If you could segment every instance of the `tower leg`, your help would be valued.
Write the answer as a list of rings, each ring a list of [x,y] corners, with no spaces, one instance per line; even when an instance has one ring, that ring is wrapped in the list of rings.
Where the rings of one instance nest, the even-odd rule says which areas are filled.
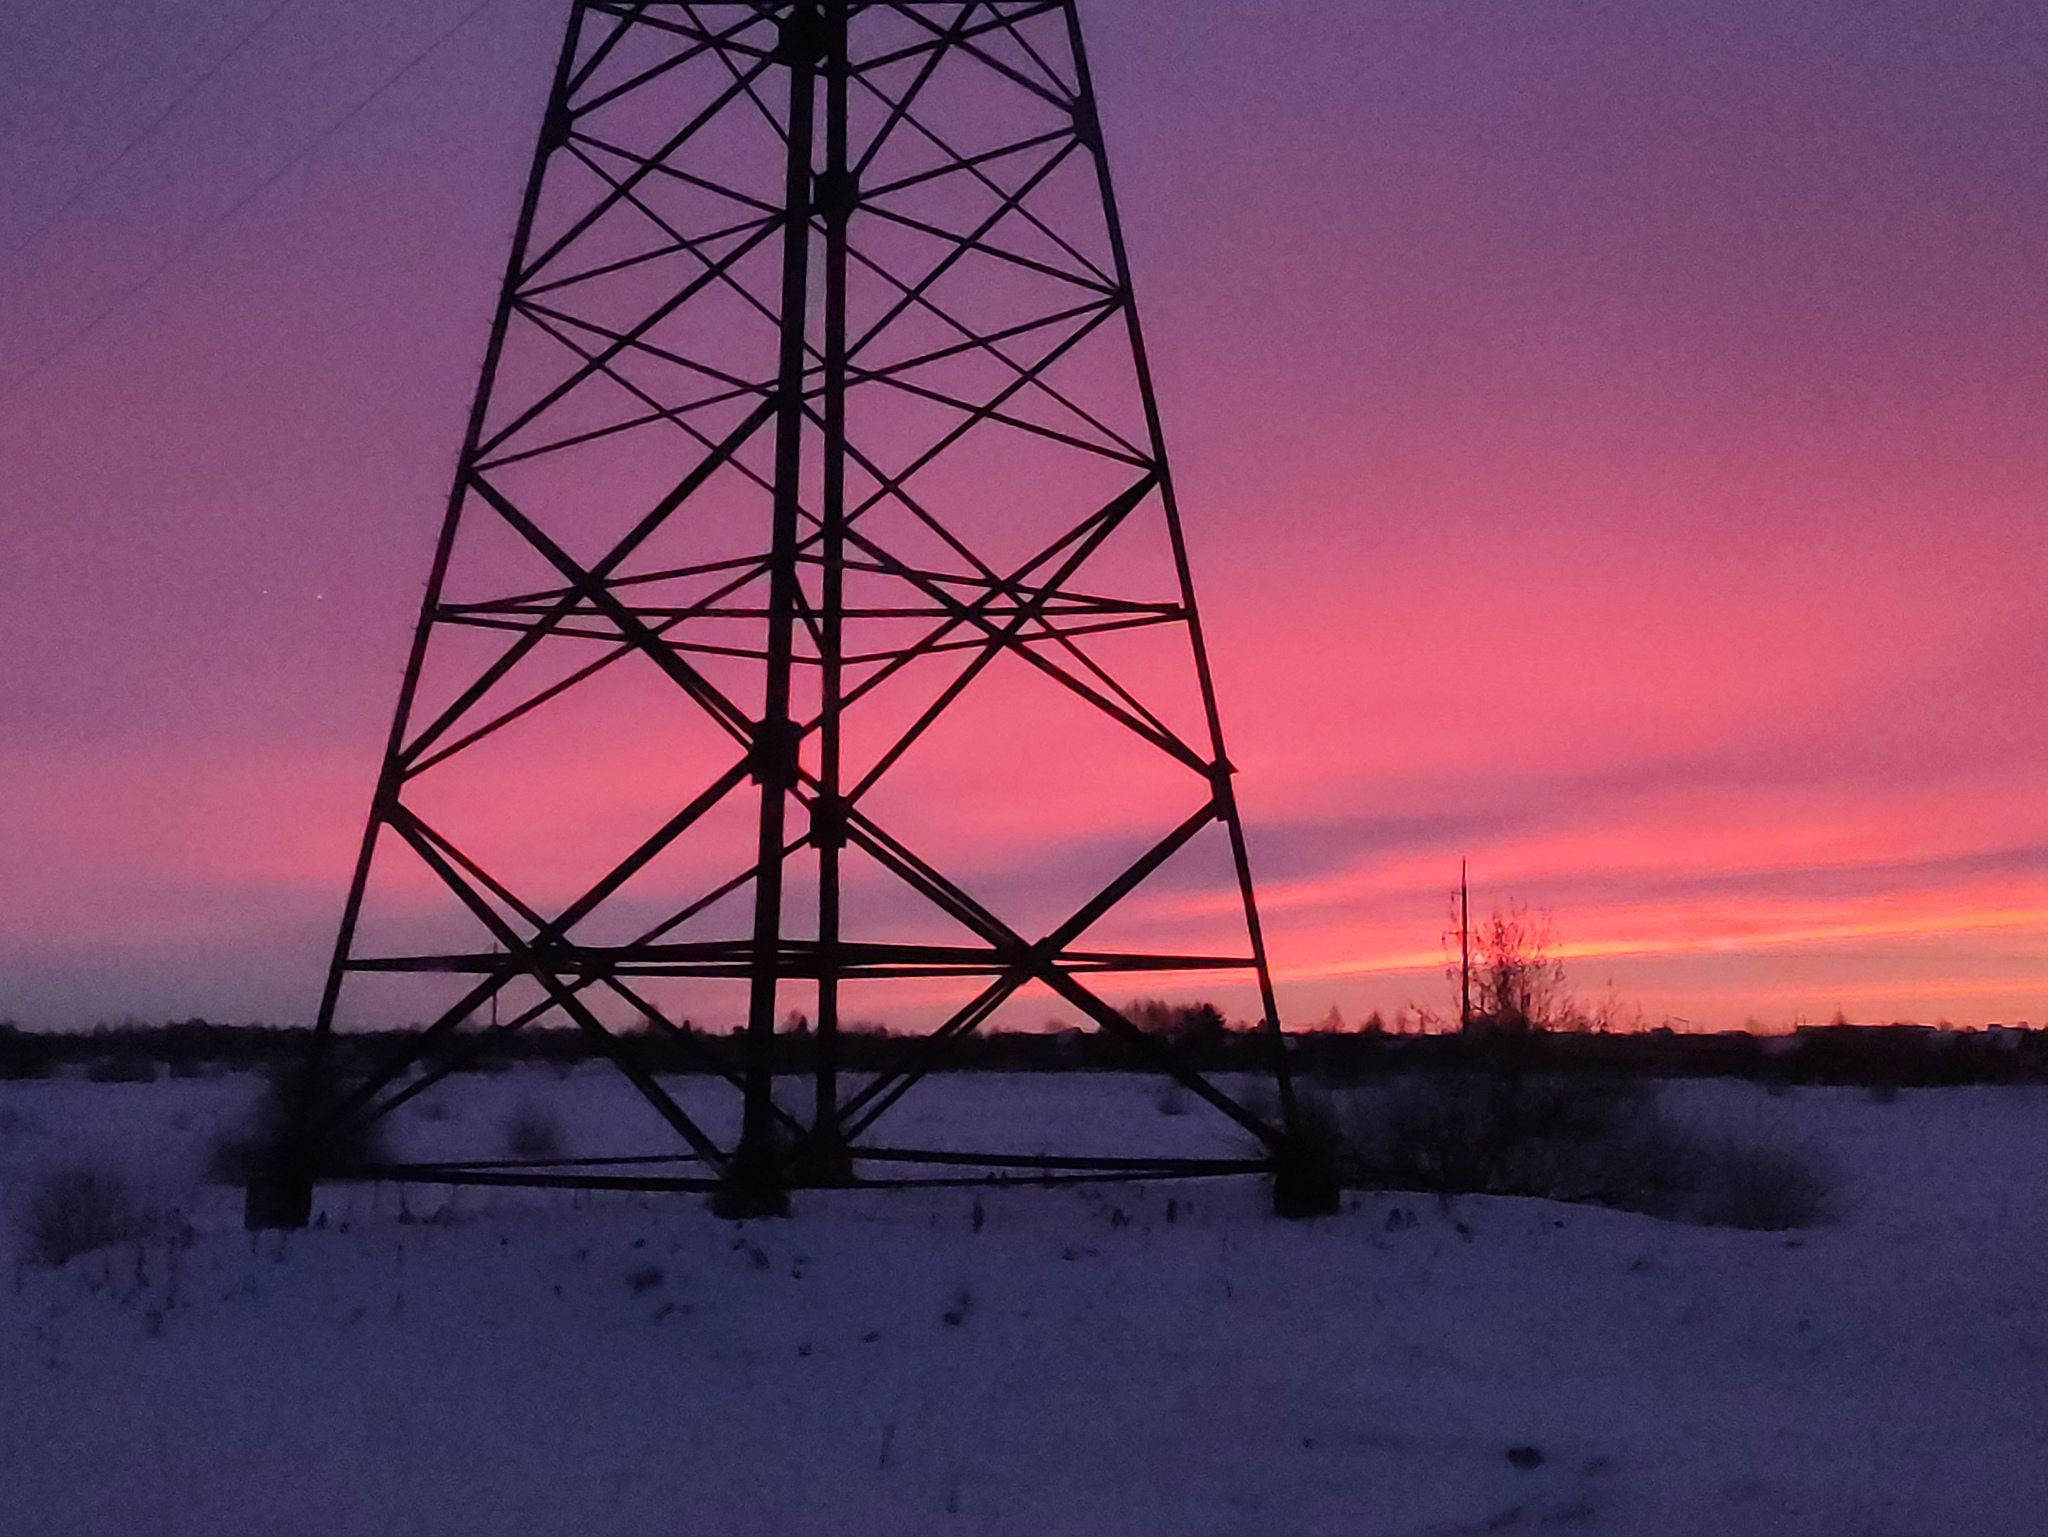
[[[779,1160],[768,1150],[753,1151],[745,1142],[731,1163],[721,1187],[712,1197],[711,1206],[715,1215],[728,1220],[743,1220],[765,1217],[787,1217],[790,1211],[787,1187]]]
[[[794,1173],[797,1184],[813,1187],[831,1187],[849,1185],[852,1180],[852,1159],[850,1151],[836,1127],[817,1126],[795,1152]]]
[[[273,1156],[265,1160],[252,1176],[246,1188],[244,1218],[245,1228],[251,1231],[304,1228],[310,1219],[313,1182],[299,1161]]]
[[[1333,1214],[1341,1208],[1342,1186],[1337,1172],[1326,1155],[1303,1145],[1296,1139],[1274,1157],[1272,1195],[1275,1215],[1293,1220],[1308,1219]]]

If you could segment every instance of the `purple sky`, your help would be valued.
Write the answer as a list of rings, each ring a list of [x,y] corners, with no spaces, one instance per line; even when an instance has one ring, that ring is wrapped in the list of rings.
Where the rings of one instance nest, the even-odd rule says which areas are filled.
[[[2023,3],[1372,3],[1368,0],[1087,0],[1083,15],[1289,1020],[1444,1001],[1437,965],[1446,891],[1468,856],[1478,904],[1547,908],[1580,991],[1709,1025],[1828,1017],[1999,1020],[2048,1015],[2047,601],[2043,598],[2048,170],[2048,18]],[[288,6],[110,170],[107,166],[277,1],[114,0],[86,26],[46,7],[0,13],[0,526],[0,1016],[50,1025],[175,1014],[304,1019],[315,996],[469,398],[563,12],[553,2],[496,0],[322,142],[364,95],[469,12],[473,0]],[[1044,836],[1094,823],[1079,807]]]

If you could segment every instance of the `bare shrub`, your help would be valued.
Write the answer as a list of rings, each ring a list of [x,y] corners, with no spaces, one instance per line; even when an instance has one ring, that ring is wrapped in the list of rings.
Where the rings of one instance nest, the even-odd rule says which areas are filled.
[[[1835,1218],[1837,1182],[1825,1160],[1812,1150],[1781,1142],[1747,1143],[1728,1138],[1708,1145],[1703,1156],[1692,1216],[1705,1224],[1772,1232],[1815,1227]]]
[[[1447,976],[1463,1029],[1493,1033],[1515,1033],[1576,1026],[1583,1014],[1569,991],[1562,962],[1555,956],[1556,940],[1548,914],[1534,913],[1518,902],[1469,928],[1465,924],[1460,892],[1451,894],[1451,925],[1444,935]]]
[[[16,1219],[18,1251],[24,1263],[54,1269],[76,1256],[119,1243],[142,1241],[150,1236],[157,1225],[152,1215],[135,1197],[128,1181],[117,1172],[99,1165],[83,1164],[49,1169],[35,1181]]]
[[[504,1146],[509,1157],[524,1161],[554,1160],[565,1156],[565,1140],[560,1121],[551,1109],[530,1099],[523,1099],[515,1106],[503,1125]]]
[[[1401,1081],[1384,1094],[1376,1126],[1352,1111],[1349,1134],[1362,1172],[1377,1186],[1450,1192],[1537,1195],[1579,1200],[1604,1200],[1619,1192],[1641,1149],[1653,1141],[1658,1120],[1653,1086],[1576,1077],[1499,1074],[1453,1074]]]
[[[1704,1224],[1776,1231],[1817,1225],[1833,1217],[1836,1181],[1827,1163],[1812,1151],[1776,1142],[1703,1135],[1667,1118],[1655,1083],[1572,1076],[1473,1073],[1407,1079],[1343,1100],[1305,1092],[1298,1105],[1297,1142],[1346,1187],[1459,1194],[1519,1195],[1589,1203]]]
[[[1514,1032],[1545,1028],[1564,1019],[1574,1011],[1561,962],[1553,954],[1555,941],[1547,915],[1533,915],[1516,903],[1505,914],[1497,911],[1472,934],[1477,962],[1473,975],[1474,1011],[1468,1026]]]
[[[1609,1207],[1671,1219],[1686,1218],[1702,1179],[1703,1152],[1698,1139],[1654,1115],[1628,1135],[1607,1145],[1598,1163],[1598,1182],[1584,1198]]]

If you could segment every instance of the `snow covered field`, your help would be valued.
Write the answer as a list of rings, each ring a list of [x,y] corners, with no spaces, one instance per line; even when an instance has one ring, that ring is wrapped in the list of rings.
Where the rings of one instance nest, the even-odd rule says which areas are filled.
[[[801,1195],[789,1221],[724,1224],[693,1198],[584,1198],[511,1192],[323,1190],[324,1228],[253,1238],[239,1230],[239,1194],[203,1183],[208,1147],[246,1111],[252,1080],[0,1083],[0,1196],[14,1210],[44,1171],[88,1156],[121,1167],[183,1227],[51,1269],[11,1264],[0,1306],[0,1533],[43,1534],[1032,1534],[1397,1534],[1574,1531],[1657,1534],[2040,1534],[2048,1517],[2048,1090],[2001,1088],[1908,1091],[1887,1104],[1859,1091],[1684,1084],[1671,1092],[1684,1115],[1814,1143],[1843,1170],[1841,1220],[1795,1235],[1706,1229],[1531,1200],[1358,1195],[1339,1216],[1301,1225],[1275,1220],[1253,1184]],[[1205,1112],[1162,1116],[1149,1080],[1076,1075],[937,1079],[906,1103],[906,1142],[966,1124],[1012,1144],[1235,1151]],[[408,1115],[406,1153],[500,1122],[522,1097],[560,1103],[573,1150],[624,1103],[595,1067],[560,1081],[541,1068],[461,1082],[446,1116]]]

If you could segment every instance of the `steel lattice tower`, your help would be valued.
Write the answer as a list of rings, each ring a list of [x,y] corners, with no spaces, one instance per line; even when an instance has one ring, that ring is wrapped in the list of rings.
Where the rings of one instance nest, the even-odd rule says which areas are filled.
[[[1258,1140],[1260,1159],[1044,1159],[930,1150],[942,1173],[1273,1170],[1282,1209],[1319,1207],[1331,1194],[1294,1152],[1294,1108],[1239,817],[1073,0],[574,0],[319,1017],[296,1125],[250,1193],[252,1223],[303,1222],[312,1179],[347,1175],[334,1152],[349,1136],[527,1024],[573,1022],[671,1126],[697,1172],[671,1176],[596,1167],[380,1166],[379,1176],[712,1188],[733,1213],[776,1211],[791,1185],[877,1181],[912,1156],[862,1139],[904,1091],[1021,990],[1035,987],[1135,1049]],[[918,849],[933,812],[998,821],[1013,773],[1023,802],[1057,805],[1057,783],[1140,802],[1155,830],[1090,873],[1087,886],[1021,917]],[[1094,979],[1196,972],[1255,979],[1279,1090],[1279,1124],[1245,1108],[1099,996]],[[842,1084],[839,1051],[848,992],[878,978],[957,993],[910,1068]],[[393,974],[437,978],[450,990],[400,1053],[341,1084],[333,1044],[345,992]],[[700,1052],[740,1098],[737,1137],[713,1135],[639,1060],[617,1011]],[[1198,955],[1099,937],[1145,883],[1176,867],[1209,874],[1180,877],[1180,907],[1237,937]],[[679,979],[746,987],[745,1031],[707,1041],[656,996]],[[795,1115],[775,1098],[779,1008],[814,1006],[810,1108]],[[596,776],[667,804],[628,834],[580,823],[576,790]],[[400,907],[451,896],[457,917],[374,933],[367,913],[394,872]]]

